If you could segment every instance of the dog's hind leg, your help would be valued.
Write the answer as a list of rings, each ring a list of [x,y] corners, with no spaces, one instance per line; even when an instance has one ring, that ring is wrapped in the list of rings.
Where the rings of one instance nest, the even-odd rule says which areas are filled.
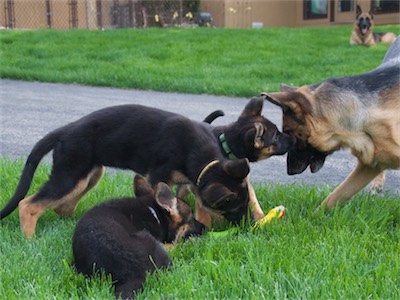
[[[370,192],[373,194],[377,194],[382,192],[383,191],[383,187],[385,182],[385,172],[382,172],[376,177],[374,179],[371,183],[370,188]]]
[[[54,170],[54,167],[52,175],[39,192],[32,196],[24,199],[19,204],[20,225],[24,234],[29,238],[35,233],[37,221],[40,217],[47,209],[52,208],[60,215],[67,215],[74,211],[76,205],[82,195],[87,191],[89,186],[95,184],[101,177],[101,172],[97,169],[84,176],[77,176],[76,172],[72,172],[71,170]]]
[[[24,199],[19,203],[19,212],[21,230],[29,239],[35,232],[37,222],[40,217],[48,208],[52,208],[59,214],[63,214],[64,210],[68,211],[74,208],[76,204],[77,200],[76,201],[77,196],[85,190],[88,185],[88,181],[86,178],[79,181],[73,189],[68,193],[58,199],[53,199],[49,197],[38,197],[38,193],[32,196]],[[70,203],[75,201],[75,203]]]
[[[32,199],[36,196],[34,195],[31,196],[24,199],[19,202],[19,213],[20,225],[21,229],[27,238],[32,238],[31,237],[35,232],[36,225],[37,221],[40,217],[45,211],[49,207],[44,203],[32,203]]]
[[[69,216],[74,214],[77,205],[80,199],[91,189],[96,186],[104,174],[105,169],[103,165],[99,167],[95,167],[87,176],[84,180],[87,182],[81,182],[82,188],[86,183],[86,187],[79,194],[79,188],[77,187],[76,193],[71,193],[71,198],[69,201],[65,201],[54,208],[54,211],[60,216],[64,217]]]
[[[134,299],[136,294],[141,290],[143,286],[143,282],[145,281],[145,277],[139,276],[138,274],[138,278],[128,279],[123,283],[116,282],[115,287],[115,296],[118,300],[119,298],[126,299]]]
[[[340,200],[340,204],[344,204],[348,202],[352,196],[359,192],[363,188],[380,173],[382,172],[381,168],[377,167],[371,167],[358,162],[358,164],[354,170],[350,174],[325,200],[321,203],[320,208],[333,208]]]

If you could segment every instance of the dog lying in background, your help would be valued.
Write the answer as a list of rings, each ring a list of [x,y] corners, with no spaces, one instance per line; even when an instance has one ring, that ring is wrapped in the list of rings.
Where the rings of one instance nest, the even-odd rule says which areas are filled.
[[[115,297],[132,298],[143,286],[147,273],[152,273],[158,269],[165,268],[172,264],[167,252],[163,248],[161,243],[176,243],[180,238],[185,239],[192,235],[201,235],[206,227],[194,219],[190,206],[182,200],[175,198],[168,186],[163,183],[158,183],[154,191],[143,177],[136,176],[134,180],[134,189],[137,198],[127,198],[107,201],[87,211],[78,222],[73,237],[73,245],[74,265],[77,271],[89,276],[102,272],[111,276],[115,287]]]
[[[250,100],[236,121],[228,125],[214,127],[212,131],[219,144],[220,151],[225,157],[231,160],[236,160],[246,158],[251,162],[254,162],[266,159],[274,155],[283,155],[294,146],[295,139],[289,135],[280,132],[274,124],[263,116],[262,112],[264,101],[263,97],[255,97]],[[263,218],[264,214],[260,206],[253,187],[250,182],[248,176],[247,181],[249,192],[249,206],[256,221]],[[221,111],[215,111],[205,118],[204,122],[211,123],[217,118],[225,114]],[[178,196],[184,198],[188,191],[180,186],[178,189]],[[203,215],[200,220],[206,225],[210,225],[210,216]]]
[[[374,19],[373,15],[371,11],[367,13],[362,12],[361,7],[357,4],[356,13],[356,20],[353,26],[353,30],[350,39],[350,45],[359,45],[374,46],[379,43],[391,44],[395,41],[396,37],[395,33],[389,32],[373,32],[374,26]]]
[[[36,144],[28,157],[15,193],[0,214],[1,220],[8,215],[19,205],[20,222],[21,228],[28,238],[34,234],[37,220],[49,207],[61,216],[71,215],[80,199],[101,179],[105,166],[128,169],[147,176],[151,186],[155,187],[158,182],[165,182],[170,186],[181,183],[190,183],[194,185],[199,206],[223,216],[232,223],[237,223],[248,214],[248,195],[246,179],[249,172],[249,163],[246,158],[233,161],[225,159],[214,136],[210,125],[193,121],[178,114],[139,105],[120,105],[99,110],[49,133]],[[50,178],[35,195],[24,198],[29,189],[34,173],[43,156],[53,149],[53,164]]]
[[[348,177],[321,203],[321,207],[333,208],[337,203],[346,203],[352,197],[386,169],[400,169],[400,38],[397,38],[388,51],[382,64],[370,72],[358,75],[329,79],[321,83],[313,85],[306,85],[299,88],[282,85],[282,92],[272,93],[263,93],[265,99],[281,107],[283,112],[283,131],[295,137],[297,141],[294,149],[288,152],[287,161],[287,171],[289,175],[301,173],[309,166],[313,173],[318,171],[323,166],[326,156],[342,148],[350,148],[352,153],[358,160],[358,164]]]

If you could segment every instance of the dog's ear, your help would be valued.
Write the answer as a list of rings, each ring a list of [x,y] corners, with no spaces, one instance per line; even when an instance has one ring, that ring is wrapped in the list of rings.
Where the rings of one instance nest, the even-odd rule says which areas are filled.
[[[283,92],[295,92],[298,88],[298,87],[286,85],[287,84],[280,84],[280,91]]]
[[[206,195],[207,195],[206,199],[208,199],[208,206],[209,206],[214,209],[218,209],[219,208],[227,202],[228,202],[235,198],[237,195],[230,190],[225,186],[221,184],[217,183],[214,183],[207,187],[205,191]]]
[[[245,118],[260,116],[263,108],[263,99],[260,97],[253,97],[245,107],[240,117]]]
[[[133,184],[134,188],[134,192],[136,196],[136,197],[148,195],[150,196],[154,196],[154,191],[147,180],[143,177],[139,175],[135,175]]]
[[[360,18],[359,17],[362,13],[361,7],[358,5],[357,4],[356,11],[356,19]]]
[[[256,149],[260,149],[264,147],[264,139],[263,141],[264,128],[263,124],[259,122],[255,122],[255,124],[254,124],[256,132],[254,138],[254,148]]]
[[[293,112],[299,120],[303,119],[303,115],[312,113],[312,107],[309,100],[302,93],[298,92],[276,92],[274,93],[262,93],[261,95],[265,97],[265,99],[272,103],[281,107],[283,112],[285,113],[289,111]]]
[[[226,160],[223,164],[223,170],[229,175],[234,178],[239,179],[243,179],[248,175],[250,171],[249,162],[247,158],[243,159],[235,160]]]
[[[369,9],[369,14],[372,20],[373,18],[374,20],[374,16],[375,10],[372,6],[370,10]]]
[[[179,214],[177,207],[177,200],[168,185],[162,182],[161,182],[157,184],[155,192],[155,198],[158,204],[172,215],[173,214]]]

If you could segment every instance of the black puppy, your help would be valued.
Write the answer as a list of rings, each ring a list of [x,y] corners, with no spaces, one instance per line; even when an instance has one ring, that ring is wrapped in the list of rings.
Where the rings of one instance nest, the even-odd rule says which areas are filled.
[[[115,297],[132,298],[142,287],[147,273],[152,273],[156,270],[170,266],[172,262],[160,242],[175,243],[181,238],[185,239],[191,235],[200,235],[206,227],[194,219],[190,206],[182,200],[175,198],[168,186],[163,183],[156,184],[155,193],[144,179],[136,176],[134,182],[136,198],[129,198],[107,201],[93,208],[84,214],[77,224],[73,238],[73,252],[75,260],[74,264],[78,272],[88,275],[92,275],[99,271],[111,275],[115,289]]]
[[[249,164],[247,159],[232,161],[225,159],[214,136],[210,125],[193,121],[180,115],[158,109],[137,105],[121,105],[107,108],[94,112],[76,121],[49,133],[35,145],[27,160],[15,193],[0,215],[3,219],[19,205],[21,228],[28,238],[34,234],[38,218],[50,207],[60,215],[69,215],[73,213],[78,202],[85,193],[97,184],[104,172],[104,165],[124,169],[129,169],[143,175],[148,175],[148,180],[153,187],[159,182],[166,182],[169,186],[179,183],[191,183],[196,186],[197,199],[210,210],[216,211],[230,221],[236,223],[247,215],[248,199],[247,185],[245,179],[249,172]],[[53,149],[53,165],[50,178],[37,193],[24,199],[35,171],[42,157]]]
[[[294,147],[296,139],[285,133],[281,133],[278,129],[276,125],[262,115],[264,100],[262,97],[253,97],[245,107],[237,121],[225,126],[218,126],[213,128],[213,133],[218,142],[221,153],[227,158],[231,160],[236,160],[246,158],[251,162],[254,162],[266,159],[274,155],[283,155]],[[265,216],[260,206],[253,188],[248,179],[249,199],[249,206],[252,210],[254,218],[257,221]],[[204,119],[204,122],[211,123],[217,118],[225,114],[221,111],[215,111]],[[210,221],[210,217],[204,212],[198,220],[209,226]],[[187,191],[181,186],[178,190],[178,196],[184,198]]]

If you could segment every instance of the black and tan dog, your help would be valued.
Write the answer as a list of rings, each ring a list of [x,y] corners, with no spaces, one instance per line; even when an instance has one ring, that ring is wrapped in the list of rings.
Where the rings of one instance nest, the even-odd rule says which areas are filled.
[[[210,125],[193,121],[180,115],[158,109],[137,105],[121,105],[107,108],[94,112],[76,121],[49,133],[36,144],[28,157],[15,193],[0,214],[1,219],[5,217],[19,205],[20,226],[28,238],[35,232],[37,220],[48,208],[52,208],[60,215],[69,215],[73,213],[80,198],[100,180],[106,166],[132,170],[147,177],[153,187],[159,182],[166,182],[169,186],[179,183],[191,183],[195,185],[200,205],[223,216],[235,224],[247,215],[248,197],[246,178],[249,172],[249,161],[245,159],[233,161],[225,159],[214,136]],[[42,157],[53,149],[53,164],[50,178],[36,194],[25,198],[35,171]]]
[[[382,64],[377,68],[365,74],[329,79],[319,84],[313,85],[308,85],[298,88],[286,86],[280,87],[284,92],[272,93],[263,93],[267,100],[280,106],[283,111],[283,131],[297,138],[296,147],[288,152],[287,163],[288,174],[295,174],[302,173],[309,165],[312,172],[316,172],[323,166],[326,156],[342,148],[350,148],[353,155],[358,158],[358,164],[349,176],[322,202],[321,207],[333,208],[338,202],[345,203],[354,195],[386,169],[400,169],[400,38],[398,38],[388,51]]]
[[[218,126],[213,128],[213,132],[219,143],[220,149],[224,156],[231,160],[236,160],[246,158],[251,162],[254,162],[266,159],[274,155],[283,155],[294,146],[295,139],[289,135],[282,133],[277,129],[276,125],[262,115],[264,100],[262,97],[253,97],[245,107],[237,121],[225,126]],[[265,216],[260,206],[253,188],[248,177],[249,202],[255,221],[259,220]],[[204,121],[210,123],[216,118],[223,115],[223,111],[215,111],[207,117]],[[210,222],[210,217],[204,216],[199,220],[208,225]],[[177,191],[181,192],[182,188]]]
[[[158,183],[154,191],[143,178],[136,176],[134,182],[136,198],[127,198],[107,201],[87,211],[79,221],[74,232],[73,243],[74,264],[77,271],[89,276],[101,272],[112,277],[116,298],[133,298],[142,287],[146,277],[147,273],[153,273],[156,269],[166,268],[172,264],[167,252],[163,248],[161,243],[170,243],[174,244],[180,239],[185,239],[193,235],[201,235],[206,227],[195,220],[190,206],[185,202],[176,198],[165,183]]]
[[[389,32],[373,32],[374,26],[374,17],[371,11],[367,13],[362,12],[361,7],[357,4],[356,15],[356,20],[353,26],[353,30],[351,34],[350,41],[350,45],[357,45],[374,46],[379,43],[391,44],[395,41],[396,37],[395,33]]]

